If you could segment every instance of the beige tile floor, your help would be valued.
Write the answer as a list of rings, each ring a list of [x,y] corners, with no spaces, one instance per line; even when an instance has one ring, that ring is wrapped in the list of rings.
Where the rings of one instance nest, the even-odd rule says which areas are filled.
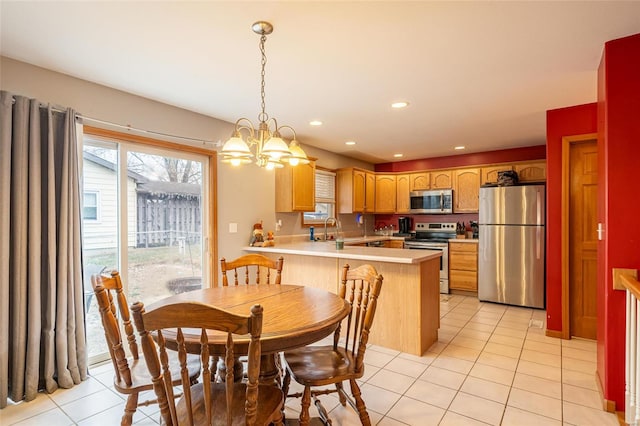
[[[595,378],[596,360],[595,342],[577,339],[567,341],[546,337],[544,333],[545,311],[483,303],[473,298],[458,296],[441,296],[441,325],[439,341],[420,357],[372,345],[365,356],[366,372],[360,383],[373,425],[486,425],[618,425],[616,416],[602,411]],[[70,390],[59,390],[50,395],[42,394],[32,402],[11,405],[0,411],[0,425],[118,425],[122,414],[125,400],[111,388],[112,369],[111,363],[91,369],[88,380]],[[323,404],[330,413],[334,425],[359,425],[358,417],[351,408],[342,407],[333,395],[322,397]],[[133,418],[136,425],[157,425],[157,406],[141,407]],[[298,417],[299,400],[288,399],[286,411],[287,417]]]

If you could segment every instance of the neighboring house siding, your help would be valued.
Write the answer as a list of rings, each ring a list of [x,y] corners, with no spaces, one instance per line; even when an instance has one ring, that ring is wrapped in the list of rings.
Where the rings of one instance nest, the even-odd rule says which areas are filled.
[[[113,249],[117,247],[117,184],[115,172],[86,159],[83,164],[83,179],[85,192],[96,192],[98,196],[98,215],[97,220],[83,220],[83,248],[88,250],[97,249]],[[129,231],[128,246],[135,246],[136,224],[136,203],[135,180],[128,178],[128,185],[127,194],[129,211],[134,213],[128,219]]]

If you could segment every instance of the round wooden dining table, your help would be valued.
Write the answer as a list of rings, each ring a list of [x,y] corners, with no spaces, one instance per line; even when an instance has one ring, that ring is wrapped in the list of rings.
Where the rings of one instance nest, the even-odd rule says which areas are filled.
[[[347,316],[351,308],[349,303],[335,294],[327,291],[298,285],[274,284],[221,286],[182,293],[157,301],[144,309],[148,311],[161,306],[178,302],[194,301],[212,305],[239,315],[248,315],[252,306],[258,304],[264,308],[261,341],[262,356],[261,363],[261,381],[266,382],[273,380],[279,375],[278,363],[274,355],[280,352],[314,343],[333,333],[341,320]],[[226,334],[209,330],[208,335],[210,355],[225,355]],[[200,353],[200,330],[192,329],[183,329],[186,347],[190,353]],[[249,338],[234,338],[234,350],[239,356],[247,353]],[[168,330],[162,330],[168,347],[175,347],[175,334]]]

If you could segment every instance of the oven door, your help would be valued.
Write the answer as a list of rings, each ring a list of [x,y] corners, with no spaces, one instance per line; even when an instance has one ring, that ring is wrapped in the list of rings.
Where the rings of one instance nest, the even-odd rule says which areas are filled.
[[[428,250],[441,251],[442,255],[440,258],[440,279],[448,280],[448,244],[444,243],[433,243],[415,242],[405,241],[404,246],[405,249],[415,249]]]

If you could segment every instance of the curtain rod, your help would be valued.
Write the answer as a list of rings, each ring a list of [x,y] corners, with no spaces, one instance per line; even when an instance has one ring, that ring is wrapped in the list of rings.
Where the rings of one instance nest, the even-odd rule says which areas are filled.
[[[75,118],[81,121],[87,120],[99,124],[101,124],[146,134],[159,136],[182,140],[207,144],[211,144],[216,147],[218,147],[222,145],[221,141],[214,142],[214,141],[175,135],[154,131],[136,128],[129,125],[125,125],[97,119],[77,114]],[[57,112],[66,112],[67,110],[60,106],[39,102],[39,108],[46,108],[51,107],[51,109]],[[12,96],[12,104],[15,104],[16,100],[14,96]]]
[[[123,125],[107,121],[97,119],[81,115],[78,115],[76,118],[80,120],[85,120],[100,124],[111,126],[123,129],[130,131],[133,131],[151,135],[161,136],[170,138],[183,140],[193,142],[211,144],[214,146],[218,147],[222,145],[220,141],[215,142],[213,141],[195,138],[174,135],[166,133],[159,132],[136,128],[129,125]]]

